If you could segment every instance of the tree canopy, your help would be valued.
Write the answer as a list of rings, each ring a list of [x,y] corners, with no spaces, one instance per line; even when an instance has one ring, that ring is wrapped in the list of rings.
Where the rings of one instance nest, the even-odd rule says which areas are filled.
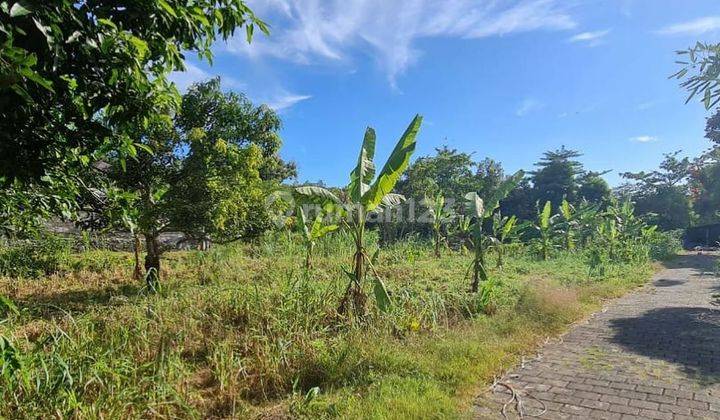
[[[624,194],[631,197],[636,204],[636,210],[638,214],[646,216],[662,229],[675,229],[688,227],[693,221],[692,204],[688,193],[687,180],[690,174],[690,158],[678,158],[680,151],[666,154],[658,169],[650,172],[622,173],[621,175],[633,183],[624,186],[622,190]]]
[[[183,105],[174,119],[167,115],[157,115],[148,125],[129,133],[138,147],[150,149],[154,153],[141,153],[133,159],[123,160],[115,153],[107,160],[110,166],[105,172],[110,189],[116,189],[126,193],[114,195],[121,199],[121,203],[102,201],[99,212],[109,219],[105,222],[117,226],[117,218],[145,236],[147,249],[146,268],[158,268],[160,249],[156,239],[164,231],[178,231],[193,239],[226,242],[257,236],[270,227],[270,220],[263,203],[268,189],[294,173],[294,167],[282,161],[278,155],[281,140],[278,134],[279,120],[275,112],[265,106],[255,107],[245,96],[221,91],[219,78],[193,85],[183,97]]]
[[[48,183],[50,178],[62,179],[112,149],[120,158],[136,155],[135,141],[129,133],[137,126],[148,127],[157,109],[176,107],[179,102],[179,93],[166,79],[172,70],[183,70],[186,52],[196,53],[200,58],[212,60],[211,46],[217,37],[226,38],[244,26],[249,41],[256,27],[265,32],[267,28],[241,0],[172,0],[134,1],[112,0],[50,1],[21,0],[0,2],[0,166],[0,181],[7,185],[16,179]]]

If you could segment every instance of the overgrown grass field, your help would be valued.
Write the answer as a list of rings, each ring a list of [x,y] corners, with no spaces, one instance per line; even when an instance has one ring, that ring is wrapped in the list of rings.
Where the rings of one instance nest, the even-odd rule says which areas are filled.
[[[363,319],[338,315],[337,308],[348,281],[341,267],[349,265],[353,253],[346,235],[334,235],[319,242],[314,270],[303,269],[304,249],[284,233],[256,244],[219,247],[209,252],[174,252],[166,254],[162,290],[154,295],[131,279],[132,255],[98,250],[70,256],[66,273],[36,280],[2,279],[0,293],[10,299],[3,306],[0,336],[9,337],[2,350],[6,361],[0,394],[0,413],[10,417],[136,418],[141,417],[295,417],[332,418],[463,417],[474,395],[497,374],[531,352],[543,341],[597,308],[604,299],[615,297],[646,281],[653,271],[649,263],[609,266],[602,276],[590,276],[582,253],[564,254],[549,261],[535,261],[520,247],[514,249],[503,269],[492,271],[499,285],[490,304],[480,302],[480,295],[468,293],[470,255],[446,250],[441,258],[434,258],[431,244],[409,240],[382,249],[376,264],[396,304],[386,314],[373,307]],[[8,374],[12,360],[17,361],[16,374]]]

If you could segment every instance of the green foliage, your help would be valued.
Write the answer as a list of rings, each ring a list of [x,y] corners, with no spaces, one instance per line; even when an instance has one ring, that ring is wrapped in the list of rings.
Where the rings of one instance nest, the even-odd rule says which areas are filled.
[[[440,194],[456,203],[461,204],[464,196],[468,191],[477,191],[483,199],[488,199],[503,179],[503,169],[499,163],[489,159],[474,163],[471,154],[461,153],[456,150],[444,147],[436,149],[435,155],[420,157],[410,165],[397,186],[398,192],[408,197],[434,197]],[[463,206],[457,206],[454,210],[460,210]]]
[[[484,233],[483,226],[486,220],[491,220],[495,211],[499,208],[500,201],[506,197],[518,184],[524,177],[523,171],[518,171],[513,175],[504,180],[498,187],[486,204],[476,192],[470,192],[466,194],[466,213],[468,217],[472,218],[472,223],[469,228],[471,235],[469,239],[474,252],[473,261],[471,265],[473,276],[470,290],[473,292],[478,292],[481,282],[484,283],[488,281],[488,270],[486,264],[486,253],[488,245],[492,240],[490,236]]]
[[[661,261],[666,260],[675,256],[683,249],[682,244],[682,236],[684,232],[683,230],[677,230],[673,231],[664,231],[666,232],[655,231],[649,234],[647,238],[647,244],[649,247],[649,254],[652,259]]]
[[[70,244],[66,239],[50,234],[44,234],[36,239],[22,240],[4,248],[0,248],[0,275],[4,276],[22,278],[35,278],[60,272],[68,267]]]
[[[514,215],[509,217],[503,217],[501,213],[497,212],[492,218],[493,222],[492,226],[493,230],[491,238],[492,248],[496,250],[497,257],[496,262],[498,268],[502,268],[504,262],[508,243],[519,238],[520,231],[524,228],[524,225],[518,224],[518,220]]]
[[[266,193],[274,184],[294,173],[294,168],[284,163],[277,155],[281,142],[277,132],[280,126],[278,115],[265,106],[256,107],[243,95],[222,92],[219,79],[212,79],[192,86],[184,96],[181,111],[174,120],[165,115],[160,115],[150,121],[146,129],[141,127],[131,133],[138,144],[152,151],[126,161],[118,157],[109,161],[111,166],[107,173],[106,198],[94,205],[110,227],[123,227],[145,236],[147,253],[144,269],[155,268],[155,273],[160,273],[159,256],[162,251],[157,243],[158,234],[169,230],[182,232],[191,239],[223,243],[259,236],[272,225],[265,204]]]
[[[670,77],[682,80],[681,87],[687,90],[689,93],[686,103],[697,96],[707,109],[715,107],[720,99],[720,44],[713,44],[697,42],[696,45],[686,50],[676,51],[682,58],[676,62],[684,67]]]
[[[367,127],[356,166],[350,173],[350,182],[347,189],[347,201],[343,202],[329,190],[316,186],[295,188],[293,192],[299,204],[310,202],[337,207],[342,216],[342,223],[353,236],[354,248],[352,271],[344,270],[350,281],[345,295],[338,310],[343,313],[353,309],[358,316],[364,314],[366,297],[362,285],[370,270],[372,273],[373,289],[378,307],[384,310],[389,309],[392,301],[383,281],[378,274],[366,250],[365,239],[367,217],[370,212],[391,208],[404,200],[403,196],[391,192],[402,174],[409,164],[410,158],[415,149],[416,139],[422,120],[421,115],[416,115],[399,140],[376,178],[375,173],[374,155],[376,138],[374,129]]]
[[[259,418],[267,415],[311,418],[448,417],[462,417],[478,385],[535,350],[545,340],[599,307],[603,298],[615,296],[647,280],[651,272],[646,264],[609,265],[603,277],[589,277],[579,253],[561,254],[547,262],[527,258],[524,252],[507,259],[503,271],[494,271],[477,293],[469,294],[464,276],[469,256],[446,252],[440,260],[431,256],[432,244],[421,240],[399,242],[382,249],[376,267],[392,291],[392,308],[385,312],[372,307],[361,322],[348,322],[337,315],[337,302],[344,294],[348,280],[337,267],[352,257],[351,233],[341,231],[318,240],[316,265],[311,273],[300,269],[304,246],[300,235],[275,232],[253,246],[240,243],[216,247],[207,252],[174,252],[166,254],[168,275],[161,293],[145,294],[131,278],[114,267],[36,281],[0,279],[0,294],[7,295],[11,289],[19,296],[34,296],[17,302],[23,311],[2,323],[2,361],[7,367],[0,379],[0,412],[14,418],[80,417],[135,418],[149,412],[158,417],[188,418]],[[105,252],[108,259],[132,260],[131,254]],[[366,247],[376,247],[377,232],[367,231]],[[98,260],[100,250],[75,256],[83,260]],[[89,270],[94,269],[92,261],[78,262]],[[367,281],[366,290],[372,294],[372,285]]]
[[[147,2],[87,1],[58,0],[51,2],[27,1],[8,1],[0,3],[0,29],[3,34],[0,52],[0,137],[0,179],[10,182],[16,179],[46,182],[50,176],[58,182],[70,182],[68,176],[112,149],[125,158],[137,155],[136,140],[125,136],[126,130],[147,125],[159,108],[176,107],[180,96],[167,78],[171,71],[184,70],[185,53],[191,52],[211,61],[211,47],[217,39],[227,39],[238,29],[245,27],[249,41],[256,27],[267,33],[267,28],[241,0],[199,1],[161,0]]]
[[[626,185],[621,191],[622,195],[634,201],[639,215],[644,215],[652,223],[657,225],[660,229],[667,230],[689,227],[695,218],[692,209],[691,197],[688,193],[688,187],[685,182],[690,175],[691,162],[687,157],[679,159],[678,152],[667,154],[661,164],[659,169],[651,172],[626,173],[620,174],[625,178],[631,180],[634,184]]]
[[[699,157],[694,161],[690,173],[690,179],[689,184],[693,210],[698,216],[697,224],[710,224],[720,222],[720,215],[718,211],[720,208],[720,147],[716,146]],[[709,118],[708,126],[712,123]]]
[[[535,164],[539,169],[529,174],[533,185],[534,197],[533,203],[537,201],[543,203],[550,200],[552,206],[557,207],[564,198],[571,202],[576,202],[579,176],[585,173],[581,163],[574,159],[581,156],[579,152],[567,149],[564,146],[558,150],[545,152],[541,160]]]
[[[317,241],[340,227],[335,224],[324,224],[325,215],[320,211],[313,220],[309,227],[305,212],[301,206],[296,208],[296,221],[298,229],[301,234],[307,249],[306,253],[305,268],[308,269],[312,268],[312,258],[314,249]]]
[[[552,255],[556,246],[556,217],[552,215],[552,202],[547,200],[541,210],[538,206],[537,218],[534,227],[538,233],[539,237],[535,240],[535,244],[538,250],[540,257],[544,260],[548,260]]]
[[[439,194],[432,199],[425,198],[424,202],[428,207],[429,214],[432,220],[434,241],[434,252],[436,257],[440,257],[440,253],[441,245],[443,242],[447,243],[443,230],[446,225],[453,219],[454,215],[453,211],[445,205],[445,197]]]

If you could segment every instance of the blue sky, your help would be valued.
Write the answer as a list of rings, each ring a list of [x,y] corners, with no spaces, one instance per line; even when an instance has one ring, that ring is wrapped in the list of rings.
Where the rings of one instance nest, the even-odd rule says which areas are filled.
[[[243,34],[214,46],[215,60],[213,67],[189,57],[187,72],[171,76],[181,89],[198,80],[220,74],[225,89],[237,90],[278,110],[283,120],[283,157],[298,164],[300,181],[323,180],[331,185],[345,185],[356,158],[365,125],[372,125],[378,132],[377,161],[383,161],[415,112],[424,116],[416,157],[433,153],[433,149],[443,145],[501,161],[508,172],[532,167],[543,151],[564,146],[583,151],[582,161],[589,170],[614,170],[605,177],[613,186],[621,183],[619,172],[654,169],[664,153],[681,149],[693,157],[710,145],[703,137],[706,111],[697,101],[684,106],[685,94],[668,76],[677,70],[675,51],[701,41],[720,41],[720,4],[714,0],[255,0],[248,3],[272,27],[270,37],[260,35],[248,46]]]

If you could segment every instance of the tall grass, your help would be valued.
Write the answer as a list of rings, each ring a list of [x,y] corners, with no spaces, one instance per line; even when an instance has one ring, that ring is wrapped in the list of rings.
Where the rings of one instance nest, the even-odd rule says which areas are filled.
[[[92,418],[139,417],[241,417],[267,415],[374,418],[415,416],[458,417],[478,386],[531,349],[547,335],[554,334],[595,307],[598,302],[644,282],[652,271],[647,263],[613,265],[600,277],[590,277],[582,255],[565,254],[541,263],[527,256],[524,247],[512,247],[502,269],[493,272],[497,287],[491,312],[478,294],[467,293],[469,256],[454,252],[434,259],[432,244],[418,239],[401,242],[380,250],[377,268],[386,280],[395,305],[386,314],[373,308],[361,319],[338,316],[336,308],[348,281],[341,267],[349,268],[352,258],[351,239],[340,232],[318,241],[314,271],[303,270],[305,250],[300,242],[285,233],[267,237],[255,244],[219,247],[207,252],[177,252],[167,254],[162,292],[153,295],[131,280],[132,268],[128,254],[95,251],[73,256],[72,271],[38,280],[1,279],[0,293],[15,303],[19,310],[0,312],[0,334],[9,340],[0,350],[3,362],[0,389],[0,415],[17,418],[62,417]],[[377,235],[368,238],[368,250],[377,249]]]

